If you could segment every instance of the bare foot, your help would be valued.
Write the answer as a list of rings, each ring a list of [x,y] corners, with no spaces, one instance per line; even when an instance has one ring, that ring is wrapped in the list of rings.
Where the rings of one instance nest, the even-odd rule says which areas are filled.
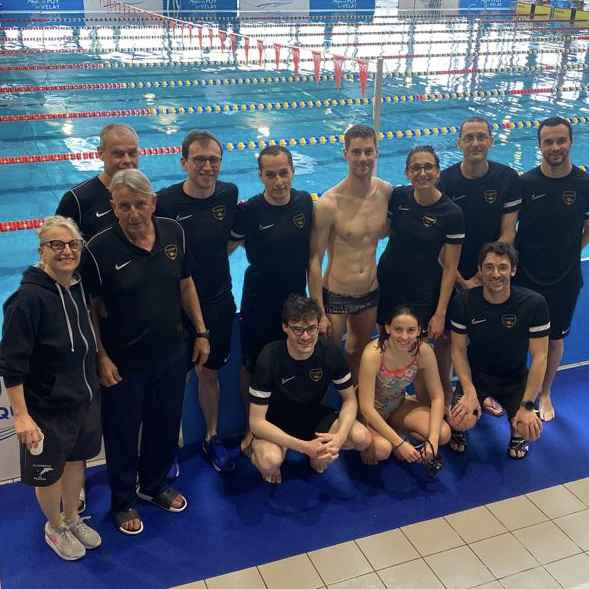
[[[324,473],[328,466],[329,462],[316,460],[310,460],[310,465],[313,470],[319,474],[320,474]]]
[[[271,484],[281,484],[282,481],[280,468],[278,470],[263,474],[262,473],[262,478],[267,482]]]
[[[120,527],[127,531],[134,532],[139,531],[141,527],[141,520],[137,518],[136,519],[132,519],[127,521],[127,522],[122,523]]]
[[[502,407],[495,399],[491,397],[486,397],[483,403],[483,410],[487,413],[493,416],[497,416],[498,417],[503,415],[504,411]]]
[[[544,395],[539,397],[539,405],[540,417],[543,421],[547,422],[553,420],[555,417],[555,410],[549,395]]]

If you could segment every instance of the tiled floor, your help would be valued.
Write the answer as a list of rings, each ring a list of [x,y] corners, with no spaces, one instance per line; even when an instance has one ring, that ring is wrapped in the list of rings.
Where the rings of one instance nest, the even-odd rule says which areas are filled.
[[[467,589],[476,587],[480,589],[589,589],[589,477],[518,497],[348,542],[210,579],[196,581],[171,589]]]

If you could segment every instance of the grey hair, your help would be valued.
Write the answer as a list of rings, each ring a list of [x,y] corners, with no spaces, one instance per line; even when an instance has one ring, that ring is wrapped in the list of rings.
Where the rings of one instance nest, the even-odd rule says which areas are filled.
[[[80,231],[76,223],[70,218],[59,215],[55,215],[46,218],[38,233],[39,240],[42,242],[46,236],[46,233],[53,228],[64,228],[70,231],[74,238],[75,239],[82,239]]]
[[[101,131],[99,137],[99,148],[104,149],[106,142],[107,136],[111,133],[128,133],[134,136],[138,144],[139,142],[139,138],[137,133],[135,129],[127,124],[121,123],[112,123],[105,126]]]
[[[135,193],[152,196],[155,196],[153,188],[149,179],[140,171],[136,169],[124,169],[116,172],[111,181],[109,188],[112,194],[118,187],[126,187],[130,190]]]

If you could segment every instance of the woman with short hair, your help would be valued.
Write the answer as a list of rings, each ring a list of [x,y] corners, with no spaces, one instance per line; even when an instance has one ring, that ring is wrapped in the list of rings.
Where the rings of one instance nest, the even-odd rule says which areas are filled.
[[[47,520],[44,529],[46,543],[64,560],[76,560],[83,557],[88,549],[97,548],[102,543],[99,535],[78,516],[78,501],[84,478],[84,461],[94,457],[100,452],[101,440],[99,389],[96,359],[97,348],[82,282],[76,273],[84,242],[73,220],[60,216],[48,217],[39,233],[39,247],[40,263],[25,270],[20,287],[5,301],[3,332],[0,347],[0,375],[4,381],[13,412],[16,432],[20,445],[21,480],[34,487],[39,504]]]

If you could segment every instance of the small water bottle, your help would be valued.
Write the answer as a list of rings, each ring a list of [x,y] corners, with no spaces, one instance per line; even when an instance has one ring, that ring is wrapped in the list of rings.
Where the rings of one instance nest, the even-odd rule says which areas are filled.
[[[43,448],[44,436],[42,431],[39,431],[41,437],[36,446],[29,447],[29,451],[31,455],[37,456],[43,453]]]

